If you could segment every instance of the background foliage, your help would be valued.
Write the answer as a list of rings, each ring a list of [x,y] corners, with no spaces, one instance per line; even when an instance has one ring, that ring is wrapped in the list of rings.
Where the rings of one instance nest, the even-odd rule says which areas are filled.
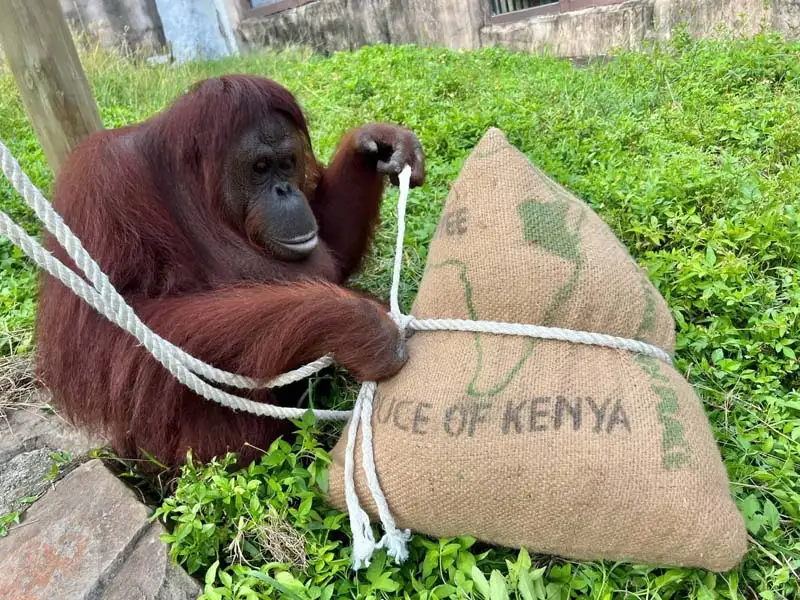
[[[322,502],[327,454],[338,431],[321,430],[310,420],[298,424],[298,438],[276,443],[269,457],[241,472],[232,471],[228,457],[210,465],[189,464],[159,513],[178,522],[171,536],[174,557],[207,582],[205,598],[542,598],[697,598],[795,598],[800,596],[800,481],[795,461],[800,452],[800,395],[797,391],[800,313],[800,47],[767,34],[751,39],[694,42],[680,34],[669,46],[576,68],[566,61],[489,49],[469,53],[379,46],[323,58],[302,53],[264,54],[177,67],[149,66],[94,50],[84,53],[84,62],[106,126],[127,124],[151,116],[198,78],[237,70],[265,75],[287,84],[307,110],[317,152],[326,160],[345,129],[371,119],[399,122],[414,129],[423,141],[429,160],[429,183],[410,197],[403,291],[407,307],[415,291],[443,200],[466,155],[490,125],[499,127],[536,163],[591,204],[640,261],[671,306],[679,329],[677,366],[700,391],[732,481],[732,491],[747,520],[752,547],[741,568],[722,576],[691,569],[661,569],[605,563],[577,563],[482,546],[469,539],[433,540],[415,535],[410,562],[398,569],[380,553],[370,569],[355,577],[349,570],[348,520]],[[0,353],[28,351],[35,306],[35,271],[5,239],[0,242]],[[51,178],[9,76],[0,72],[0,134],[35,181],[47,191]],[[385,228],[358,284],[385,295],[390,281],[395,191],[391,190],[384,208]],[[273,562],[263,535],[265,524],[280,522],[295,526],[304,535],[305,567]],[[0,184],[0,207],[36,233],[34,221],[4,181]],[[332,392],[314,398],[318,405],[347,406],[355,396],[347,379],[337,373]]]

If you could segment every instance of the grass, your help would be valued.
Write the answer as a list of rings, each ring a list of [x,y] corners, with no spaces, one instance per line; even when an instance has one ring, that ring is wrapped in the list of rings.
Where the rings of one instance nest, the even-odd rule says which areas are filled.
[[[138,65],[99,51],[84,53],[84,61],[105,125],[111,127],[147,118],[200,77],[238,70],[276,78],[293,90],[309,114],[315,149],[326,160],[343,130],[368,120],[402,122],[419,133],[429,158],[429,181],[410,197],[403,290],[406,308],[414,295],[443,200],[466,155],[489,126],[498,126],[536,163],[591,204],[630,249],[668,301],[678,324],[677,365],[700,392],[751,536],[751,550],[740,568],[720,576],[693,569],[662,569],[602,562],[578,563],[484,546],[469,539],[433,540],[415,535],[410,562],[398,568],[379,553],[371,568],[355,577],[349,570],[349,533],[346,516],[327,508],[318,489],[326,480],[327,453],[338,431],[321,428],[309,420],[298,424],[298,437],[276,443],[268,457],[240,472],[231,471],[227,457],[208,465],[189,464],[158,511],[172,522],[172,553],[178,561],[207,582],[204,598],[470,598],[788,599],[800,597],[800,483],[795,457],[800,456],[800,402],[797,355],[800,347],[800,47],[767,34],[748,40],[691,41],[681,34],[668,46],[645,53],[621,53],[612,61],[578,69],[565,61],[488,49],[467,53],[407,47],[374,47],[321,59],[303,53],[265,54],[173,67]],[[28,352],[35,305],[35,271],[7,241],[0,242],[0,353]],[[47,190],[51,179],[8,74],[0,76],[0,134],[36,182]],[[391,267],[395,190],[390,191],[384,210],[385,227],[357,284],[386,295]],[[270,549],[279,537],[263,531],[272,523],[287,523],[304,536],[305,553],[279,564]],[[37,225],[3,181],[0,185],[0,207],[35,233]],[[354,398],[349,380],[337,375],[331,393],[315,401],[344,407]]]

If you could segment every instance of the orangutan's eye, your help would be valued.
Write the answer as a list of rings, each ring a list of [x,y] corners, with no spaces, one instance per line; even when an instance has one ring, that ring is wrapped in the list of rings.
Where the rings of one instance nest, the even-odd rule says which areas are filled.
[[[280,161],[280,165],[281,170],[286,171],[293,171],[295,167],[296,163],[295,159],[292,155],[291,157],[285,158]]]

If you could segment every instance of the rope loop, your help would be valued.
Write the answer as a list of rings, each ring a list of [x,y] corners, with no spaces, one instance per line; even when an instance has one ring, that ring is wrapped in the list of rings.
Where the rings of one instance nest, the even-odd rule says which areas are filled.
[[[411,328],[416,321],[412,316],[403,314],[402,313],[398,314],[392,313],[390,312],[389,314],[397,326],[401,333],[405,333],[407,329]]]

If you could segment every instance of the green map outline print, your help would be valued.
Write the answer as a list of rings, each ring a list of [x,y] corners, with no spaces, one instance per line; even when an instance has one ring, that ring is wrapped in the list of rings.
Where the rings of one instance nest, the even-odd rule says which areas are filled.
[[[580,251],[580,230],[585,217],[585,207],[578,205],[580,212],[573,231],[568,230],[566,224],[568,210],[570,202],[561,197],[552,202],[542,203],[535,200],[525,201],[518,205],[519,215],[522,221],[523,231],[526,241],[541,244],[542,248],[549,253],[574,263],[575,268],[569,278],[559,289],[549,303],[544,316],[544,325],[549,326],[554,322],[559,310],[571,297],[584,265],[583,257]],[[513,380],[530,357],[540,340],[532,338],[528,340],[528,347],[520,359],[504,374],[499,383],[482,392],[476,387],[484,366],[484,353],[481,343],[481,336],[490,334],[472,333],[476,351],[476,368],[465,393],[475,398],[491,398],[503,392]],[[451,259],[430,266],[430,270],[453,266],[458,267],[458,275],[463,287],[468,316],[472,320],[480,320],[472,293],[472,284],[468,276],[468,265],[461,260]]]
[[[639,273],[640,281],[645,301],[645,305],[640,324],[637,331],[636,338],[641,341],[645,341],[647,335],[655,330],[657,317],[655,300],[649,279],[640,269]]]
[[[679,415],[681,408],[677,391],[671,383],[669,378],[660,372],[659,361],[653,357],[642,355],[637,355],[635,360],[640,369],[650,378],[651,390],[659,399],[656,408],[657,419],[662,428],[661,446],[662,458],[662,467],[666,470],[681,469],[692,465],[692,448],[686,437],[685,427]]]
[[[610,227],[606,224],[609,235],[616,243],[620,249],[637,268],[645,304],[641,320],[634,339],[646,342],[646,336],[656,329],[658,318],[654,294],[657,290],[646,273],[641,270],[638,263],[633,257],[628,249],[616,235]],[[557,198],[568,202],[576,197],[563,186],[554,180],[540,169],[535,169]]]

